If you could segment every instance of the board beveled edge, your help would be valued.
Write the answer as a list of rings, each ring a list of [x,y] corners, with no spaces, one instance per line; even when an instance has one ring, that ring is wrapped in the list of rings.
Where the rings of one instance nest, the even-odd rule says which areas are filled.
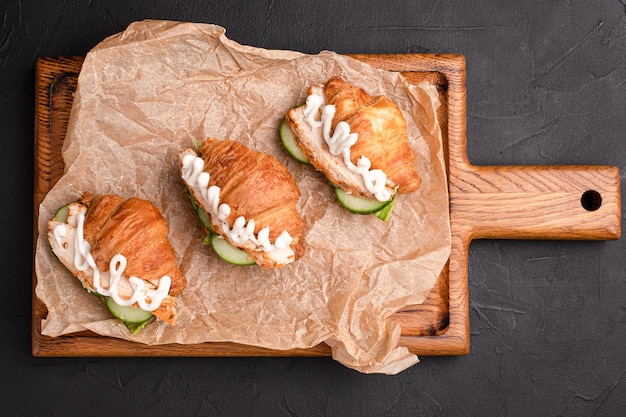
[[[466,64],[464,56],[451,54],[356,54],[351,56],[374,66],[383,67],[387,70],[408,73],[423,71],[441,73],[446,84],[447,130],[443,145],[446,152],[446,163],[449,187],[451,179],[451,168],[456,164],[464,165],[468,162],[466,146]],[[468,275],[468,253],[472,235],[465,229],[456,227],[452,220],[454,213],[453,207],[450,208],[452,244],[450,257],[447,265],[449,272],[449,322],[446,331],[436,336],[401,336],[402,344],[418,355],[434,356],[464,355],[470,353]]]
[[[47,311],[44,305],[35,295],[36,276],[34,266],[35,251],[33,251],[32,318],[32,355],[45,357],[78,356],[225,356],[330,356],[330,348],[324,343],[311,348],[280,351],[229,343],[212,342],[195,345],[166,345],[150,346],[120,339],[102,337],[88,331],[54,338],[41,335],[41,321]],[[449,176],[450,143],[459,143],[465,151],[465,58],[459,55],[417,54],[355,54],[349,56],[386,70],[406,73],[417,72],[430,72],[442,74],[446,85],[448,128],[454,123],[460,124],[448,130],[448,139],[444,146]],[[469,309],[467,277],[467,254],[470,238],[461,236],[461,262],[449,262],[450,272],[449,279],[448,321],[447,326],[442,332],[432,336],[401,335],[401,344],[417,355],[434,356],[462,355],[469,353]],[[45,57],[37,59],[35,111],[35,156],[50,149],[40,149],[39,135],[50,134],[50,102],[50,90],[55,78],[42,77],[43,72],[58,71],[79,72],[84,58],[76,56],[64,57]],[[46,178],[46,168],[35,161],[33,244],[35,249],[38,233],[37,220],[39,204],[53,184],[42,185],[41,178]],[[455,239],[453,230],[453,247],[459,236]]]

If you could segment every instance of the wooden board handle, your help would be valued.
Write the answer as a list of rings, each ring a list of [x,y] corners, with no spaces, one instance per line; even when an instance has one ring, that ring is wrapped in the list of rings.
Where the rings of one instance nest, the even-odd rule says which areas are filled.
[[[456,230],[466,230],[470,238],[541,239],[571,239],[594,240],[619,239],[621,232],[620,176],[617,167],[591,166],[473,166],[469,164],[457,164],[451,171],[450,198],[453,226]]]

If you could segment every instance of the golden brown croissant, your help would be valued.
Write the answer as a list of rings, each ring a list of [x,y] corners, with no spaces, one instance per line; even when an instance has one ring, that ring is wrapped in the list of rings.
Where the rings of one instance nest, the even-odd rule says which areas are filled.
[[[295,182],[287,168],[271,155],[251,149],[236,141],[207,138],[200,148],[201,157],[190,148],[179,153],[181,175],[194,199],[210,216],[213,229],[230,243],[248,253],[256,263],[265,268],[281,267],[298,259],[303,255],[302,239],[303,221],[296,208],[300,193]]]
[[[415,156],[408,143],[408,135],[406,122],[399,108],[389,98],[382,96],[372,96],[362,89],[346,82],[341,78],[336,76],[329,79],[325,86],[313,86],[308,89],[308,96],[318,100],[317,105],[309,106],[309,98],[307,106],[294,107],[287,112],[285,119],[294,134],[299,147],[315,168],[322,172],[337,186],[349,193],[372,199],[390,199],[397,193],[408,193],[416,190],[421,184],[421,179],[415,168]],[[330,117],[332,122],[328,136],[336,136],[340,122],[348,125],[350,134],[356,133],[359,137],[348,146],[349,162],[346,161],[341,148],[333,151],[328,140],[323,137],[323,116],[326,107],[334,107],[334,113]],[[370,161],[369,171],[380,170],[385,174],[386,190],[382,198],[374,191],[367,184],[368,180],[355,169],[362,157],[366,157]]]
[[[167,223],[157,208],[149,201],[133,198],[127,200],[115,195],[96,195],[86,192],[79,201],[69,205],[67,218],[64,222],[56,218],[48,222],[50,244],[56,255],[74,275],[78,277],[88,290],[113,298],[118,303],[129,303],[133,306],[149,311],[158,318],[174,325],[177,314],[173,297],[181,293],[187,281],[177,265],[175,252],[167,238]]]

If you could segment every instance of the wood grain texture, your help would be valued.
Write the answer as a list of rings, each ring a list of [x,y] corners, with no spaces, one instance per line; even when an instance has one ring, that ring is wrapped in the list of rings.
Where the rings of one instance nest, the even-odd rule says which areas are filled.
[[[461,55],[407,55],[351,55],[357,59],[386,70],[402,72],[408,81],[414,83],[425,81],[437,85],[442,103],[439,116],[442,127],[449,188],[452,243],[450,258],[426,301],[422,304],[408,307],[392,316],[402,327],[401,343],[418,355],[457,355],[469,353],[468,248],[474,238],[550,239],[618,239],[622,230],[618,168],[587,166],[557,167],[536,166],[496,167],[473,166],[468,162],[466,146],[465,61]],[[83,57],[39,58],[36,70],[34,222],[36,226],[38,205],[63,173],[61,152],[77,78]],[[87,332],[54,338],[41,336],[41,320],[47,312],[45,307],[33,294],[32,351],[35,356],[327,356],[331,350],[324,344],[308,349],[277,351],[228,343],[207,343],[196,345],[169,345],[149,346],[118,339],[106,338]],[[594,190],[592,201],[595,210],[586,210],[582,203],[583,193]],[[33,292],[36,279],[33,272]]]

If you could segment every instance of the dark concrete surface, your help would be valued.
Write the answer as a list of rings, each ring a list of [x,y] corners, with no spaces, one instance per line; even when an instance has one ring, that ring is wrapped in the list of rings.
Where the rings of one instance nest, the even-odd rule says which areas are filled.
[[[326,48],[341,53],[450,53],[466,55],[467,64],[468,153],[474,164],[585,164],[618,166],[623,180],[626,170],[626,10],[623,0],[519,1],[388,1],[384,2],[198,1],[0,1],[0,219],[0,416],[247,416],[357,416],[620,416],[626,411],[626,250],[623,238],[617,241],[473,241],[470,250],[469,278],[471,321],[471,354],[459,357],[423,357],[422,362],[396,376],[362,375],[326,358],[119,358],[32,358],[30,348],[32,234],[34,63],[41,56],[82,55],[106,36],[122,31],[132,21],[148,18],[208,22],[226,27],[228,37],[242,44],[315,53]]]

